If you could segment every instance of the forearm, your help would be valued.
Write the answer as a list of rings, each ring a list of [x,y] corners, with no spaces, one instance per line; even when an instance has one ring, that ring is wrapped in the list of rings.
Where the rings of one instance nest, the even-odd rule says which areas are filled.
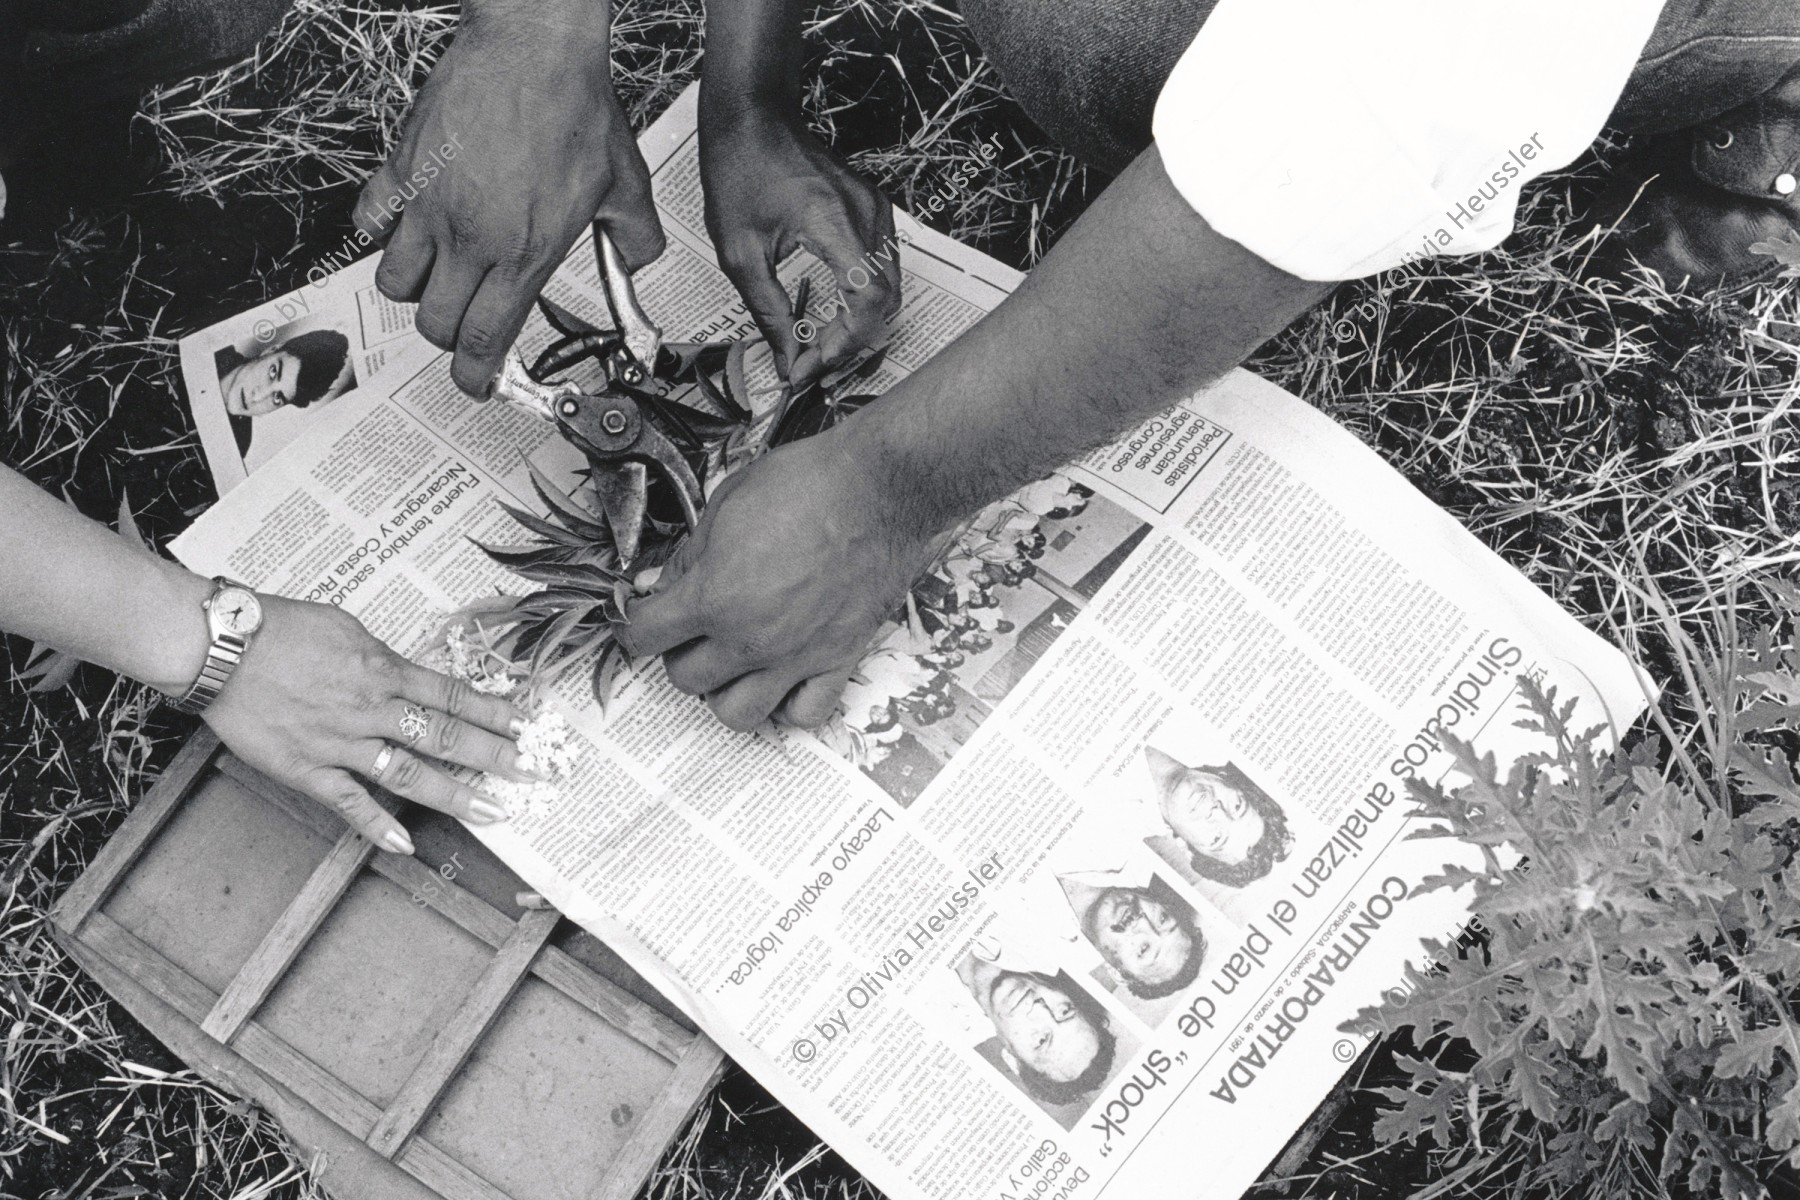
[[[592,46],[597,38],[600,46],[606,46],[612,12],[612,0],[466,0],[461,7],[460,24],[465,28],[478,25],[487,27],[483,31],[504,35],[526,23],[536,23],[569,40],[567,44],[571,50]]]
[[[871,497],[903,506],[893,517],[912,533],[933,533],[1119,435],[1221,375],[1327,294],[1333,285],[1303,281],[1278,270],[1210,228],[1174,189],[1153,146],[1119,177],[1006,302],[906,381],[839,427],[840,447],[872,481]]]
[[[799,0],[708,0],[706,7],[706,34],[700,103],[704,111],[727,116],[731,111],[752,106],[798,106],[804,50],[801,34],[802,5]]]
[[[83,517],[7,468],[0,467],[0,629],[37,640],[174,694],[184,691],[201,670],[209,641],[202,604],[212,589],[208,580],[135,549],[122,538]]]

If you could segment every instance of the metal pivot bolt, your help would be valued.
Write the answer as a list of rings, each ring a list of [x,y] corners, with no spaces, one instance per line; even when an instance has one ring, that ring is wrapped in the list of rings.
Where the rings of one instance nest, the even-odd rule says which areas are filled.
[[[560,413],[566,419],[572,419],[578,414],[580,407],[577,402],[571,399],[565,399],[560,406]]]
[[[615,436],[624,433],[628,424],[626,415],[621,411],[614,409],[603,414],[601,420],[602,427],[607,433]]]

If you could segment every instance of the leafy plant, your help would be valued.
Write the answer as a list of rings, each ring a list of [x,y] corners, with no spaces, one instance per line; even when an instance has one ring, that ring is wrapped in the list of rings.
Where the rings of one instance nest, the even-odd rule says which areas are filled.
[[[1772,627],[1745,650],[1718,657],[1706,689],[1716,706],[1703,737],[1715,766],[1704,772],[1680,745],[1662,770],[1663,743],[1651,736],[1612,753],[1601,751],[1599,729],[1576,729],[1574,705],[1524,683],[1529,715],[1520,725],[1543,734],[1547,748],[1499,776],[1493,759],[1453,740],[1458,765],[1474,782],[1455,791],[1416,787],[1417,810],[1437,825],[1414,836],[1460,838],[1481,848],[1485,870],[1449,867],[1420,886],[1426,891],[1468,886],[1489,936],[1482,955],[1428,942],[1432,961],[1349,1027],[1390,1034],[1409,1029],[1421,1052],[1399,1056],[1409,1086],[1378,1089],[1390,1106],[1375,1127],[1384,1145],[1429,1138],[1446,1153],[1446,1168],[1466,1179],[1500,1171],[1520,1190],[1619,1197],[1671,1192],[1734,1198],[1764,1195],[1766,1180],[1800,1169],[1800,1028],[1794,999],[1800,983],[1800,785],[1792,764],[1800,712],[1800,653]],[[1780,593],[1790,622],[1800,606],[1792,589]]]
[[[449,616],[445,630],[472,625],[485,655],[501,659],[536,689],[546,688],[593,652],[592,690],[603,707],[625,656],[611,632],[623,620],[634,582],[667,561],[686,533],[669,481],[637,466],[639,540],[628,562],[607,519],[581,502],[585,487],[570,498],[531,465],[531,480],[548,516],[543,517],[503,503],[501,507],[536,540],[517,545],[481,547],[494,561],[541,587],[520,599],[503,596],[475,603]],[[645,387],[613,384],[636,401],[643,416],[675,446],[708,494],[732,472],[769,449],[828,428],[873,397],[846,394],[815,384],[797,390],[784,385],[770,410],[758,412],[746,380],[745,360],[750,340],[664,344]],[[584,326],[550,302],[539,301],[544,316],[559,335],[527,372],[540,383],[591,359],[603,360],[623,346],[623,334]],[[879,366],[886,352],[877,352],[846,376],[864,379]],[[796,311],[804,316],[808,288],[801,288]]]

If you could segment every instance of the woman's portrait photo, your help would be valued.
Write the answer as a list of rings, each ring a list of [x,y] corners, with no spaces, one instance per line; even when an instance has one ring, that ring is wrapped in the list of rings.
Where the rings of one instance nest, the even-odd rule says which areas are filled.
[[[1287,858],[1295,841],[1282,808],[1234,764],[1190,766],[1151,745],[1144,747],[1144,759],[1152,787],[1152,797],[1166,833],[1144,839],[1148,846],[1193,884],[1242,889],[1268,876],[1275,864]]]
[[[264,342],[260,335],[219,349],[215,354],[221,401],[228,416],[240,455],[249,459],[256,428],[253,422],[283,412],[329,403],[357,385],[349,337],[331,328],[304,329],[318,322],[308,319],[273,330]]]

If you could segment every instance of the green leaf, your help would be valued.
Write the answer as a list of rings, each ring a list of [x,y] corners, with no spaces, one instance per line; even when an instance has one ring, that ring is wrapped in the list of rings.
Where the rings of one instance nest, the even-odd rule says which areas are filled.
[[[1778,277],[1782,279],[1800,277],[1800,235],[1795,235],[1791,240],[1785,237],[1755,242],[1748,247],[1752,253],[1773,258],[1781,265],[1782,269]]]
[[[1784,1045],[1789,1036],[1780,1025],[1744,1032],[1734,1041],[1729,1042],[1722,1047],[1715,1061],[1714,1070],[1722,1078],[1739,1078],[1753,1073],[1766,1074],[1772,1069],[1775,1051]]]
[[[560,490],[532,463],[526,462],[534,489],[554,515],[572,532],[578,534],[594,544],[610,544],[611,535],[602,522],[597,524],[592,514],[580,508],[562,494]]]
[[[596,662],[593,674],[592,688],[603,717],[607,717],[609,707],[618,675],[629,665],[630,661],[622,646],[615,640],[608,643],[601,651]]]

